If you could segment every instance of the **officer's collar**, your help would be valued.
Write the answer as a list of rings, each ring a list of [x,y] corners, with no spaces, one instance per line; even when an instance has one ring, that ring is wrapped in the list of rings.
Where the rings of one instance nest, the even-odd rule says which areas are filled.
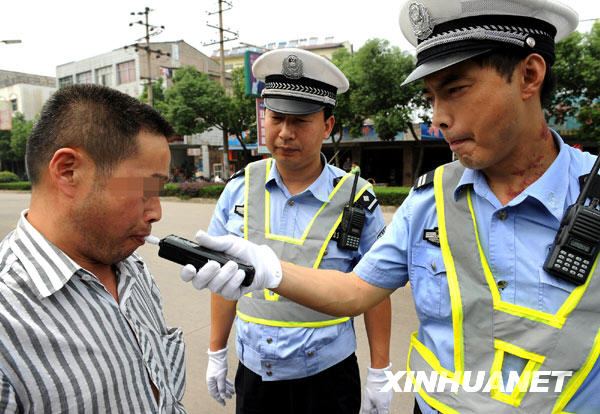
[[[567,146],[562,139],[555,131],[551,130],[552,136],[559,150],[558,156],[540,178],[533,183],[520,194],[509,202],[507,206],[514,206],[519,204],[529,196],[537,200],[559,221],[562,219],[564,213],[563,209],[567,193],[567,186],[564,181],[566,176],[565,172],[569,170],[569,158]],[[484,175],[480,171],[466,168],[454,192],[455,201],[465,186],[471,186],[473,191],[481,197],[485,198],[494,204],[492,200],[498,202],[496,197],[492,192],[488,185]],[[500,203],[495,207],[500,208]]]
[[[331,188],[331,182],[330,175],[327,168],[327,160],[324,154],[322,152],[320,155],[323,168],[318,178],[305,190],[303,192],[309,192],[318,200],[322,202],[329,202],[329,195]],[[264,187],[268,190],[274,185],[280,188],[287,198],[291,196],[288,190],[285,186],[281,177],[276,167],[276,162],[274,158]]]

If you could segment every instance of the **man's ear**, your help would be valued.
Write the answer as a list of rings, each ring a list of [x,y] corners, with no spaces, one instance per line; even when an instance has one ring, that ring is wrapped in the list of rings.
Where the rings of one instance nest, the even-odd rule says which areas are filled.
[[[527,100],[535,96],[540,94],[546,73],[546,63],[542,56],[538,54],[531,54],[522,61],[520,66],[521,70],[521,94],[523,99]]]
[[[48,166],[48,171],[50,180],[59,191],[71,198],[75,197],[78,188],[81,184],[82,180],[86,174],[85,169],[91,167],[87,164],[91,162],[80,150],[72,148],[61,148],[55,152]]]
[[[333,128],[335,124],[335,119],[333,115],[332,115],[326,120],[325,121],[325,131],[324,135],[323,140],[327,140],[330,136]]]

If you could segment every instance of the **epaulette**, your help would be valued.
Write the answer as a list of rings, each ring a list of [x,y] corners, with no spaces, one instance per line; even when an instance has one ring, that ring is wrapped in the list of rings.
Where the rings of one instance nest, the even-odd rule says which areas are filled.
[[[234,173],[232,176],[227,179],[226,183],[228,183],[232,180],[238,177],[246,175],[245,174],[245,168]]]
[[[432,170],[420,176],[415,182],[414,186],[414,190],[417,190],[426,187],[430,185],[434,182],[435,170]]]
[[[374,195],[367,191],[365,191],[357,201],[356,201],[354,205],[363,208],[371,213],[374,211],[379,204],[377,199]],[[343,177],[337,177],[333,179],[333,184],[335,188]]]

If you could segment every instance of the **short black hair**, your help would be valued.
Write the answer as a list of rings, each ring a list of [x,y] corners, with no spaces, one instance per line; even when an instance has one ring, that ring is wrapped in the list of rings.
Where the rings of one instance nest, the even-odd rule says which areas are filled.
[[[527,51],[518,51],[507,49],[494,50],[471,59],[483,67],[492,67],[510,83],[512,80],[512,75],[517,65],[531,54]],[[540,94],[540,98],[542,106],[546,106],[550,102],[556,83],[556,77],[552,68],[552,64],[544,57],[546,64],[546,73]]]
[[[138,154],[137,136],[142,130],[168,138],[174,135],[174,130],[167,120],[150,106],[117,90],[102,86],[89,84],[80,84],[66,87],[55,92],[43,107],[41,113],[30,134],[26,150],[26,164],[30,182],[34,185],[40,182],[43,172],[58,149],[68,147],[81,148],[91,157],[95,164],[97,175],[108,177],[120,162]]]

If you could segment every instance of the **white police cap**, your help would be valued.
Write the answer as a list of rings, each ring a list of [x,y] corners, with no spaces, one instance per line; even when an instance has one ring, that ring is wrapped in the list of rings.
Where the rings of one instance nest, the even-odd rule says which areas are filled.
[[[507,49],[521,49],[542,55],[550,66],[554,63],[554,42],[561,40],[574,30],[578,23],[578,15],[572,8],[555,0],[406,0],[401,8],[400,17],[400,26],[404,35],[411,44],[417,48],[417,68],[403,81],[404,85],[466,60],[494,50]]]
[[[302,49],[292,48],[281,48],[264,53],[254,63],[252,69],[254,77],[266,83],[262,93],[267,108],[278,113],[300,115],[318,112],[326,106],[332,107],[336,106],[336,94],[348,91],[349,83],[346,77],[334,64],[324,57]]]

